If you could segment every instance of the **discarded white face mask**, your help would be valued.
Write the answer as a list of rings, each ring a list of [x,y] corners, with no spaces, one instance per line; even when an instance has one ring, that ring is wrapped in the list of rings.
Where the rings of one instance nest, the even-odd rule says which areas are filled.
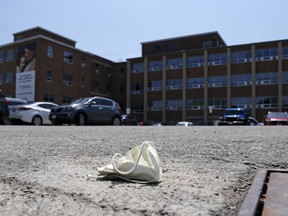
[[[142,144],[137,146],[128,151],[126,155],[124,156],[118,153],[113,156],[110,164],[105,166],[98,169],[99,174],[98,177],[118,177],[129,181],[141,183],[157,183],[162,181],[162,169],[159,157],[157,152],[152,142],[146,141]]]

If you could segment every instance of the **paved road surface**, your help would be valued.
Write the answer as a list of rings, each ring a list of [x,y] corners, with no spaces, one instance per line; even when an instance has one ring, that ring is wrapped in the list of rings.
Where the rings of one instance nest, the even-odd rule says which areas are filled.
[[[168,126],[160,127],[146,126],[140,127],[126,126],[89,126],[85,127],[67,126],[43,126],[39,127],[29,126],[0,126],[0,215],[128,215],[236,215],[257,170],[270,168],[288,169],[288,138],[287,127],[245,126],[232,127],[202,126],[184,127]],[[112,156],[117,152],[125,154],[130,148],[147,140],[152,140],[157,148],[163,167],[163,182],[157,185],[149,185],[119,181],[87,179],[88,174],[96,175],[98,167],[108,164]]]

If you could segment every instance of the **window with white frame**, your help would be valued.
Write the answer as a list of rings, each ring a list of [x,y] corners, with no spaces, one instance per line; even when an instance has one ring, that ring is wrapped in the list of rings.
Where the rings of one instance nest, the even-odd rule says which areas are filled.
[[[232,106],[232,107],[245,108],[251,108],[252,106],[252,98],[250,97],[233,97],[231,98]]]
[[[8,72],[7,71],[6,76],[5,84],[13,84],[14,74],[13,72]]]
[[[168,59],[167,64],[167,69],[171,69],[172,70],[177,69],[181,69],[182,67],[182,58],[178,58],[174,59]]]
[[[227,85],[227,77],[223,75],[224,76],[212,76],[208,77],[208,86],[211,87],[226,87]]]
[[[72,86],[72,75],[68,74],[63,74],[63,84],[70,86]]]
[[[231,77],[232,81],[231,85],[234,86],[244,86],[251,85],[252,79],[252,78],[251,74],[233,74]]]
[[[283,47],[282,50],[282,58],[284,59],[288,59],[288,47]]]
[[[266,61],[278,59],[278,49],[276,48],[272,48],[268,49],[262,49],[256,50],[256,61]]]
[[[256,73],[256,84],[259,85],[266,85],[277,84],[278,80],[278,73],[276,72],[267,72],[265,73]]]
[[[0,51],[0,63],[3,63],[4,61],[4,52],[2,51]]]
[[[131,94],[143,94],[144,90],[144,86],[143,83],[131,83]]]
[[[198,67],[202,67],[204,64],[204,56],[194,56],[192,57],[188,57],[187,60],[187,67],[189,68]]]
[[[7,52],[6,61],[9,62],[14,61],[14,52],[11,48],[10,50],[7,50]]]
[[[163,63],[160,59],[159,61],[151,61],[148,63],[149,71],[153,72],[158,71],[162,71]]]
[[[213,66],[218,65],[222,65],[227,63],[227,57],[226,53],[221,53],[223,54],[212,54],[208,55],[208,65]]]
[[[167,109],[170,110],[178,110],[182,109],[182,100],[168,100],[167,103]]]
[[[209,98],[208,101],[208,106],[214,107],[212,108],[214,109],[223,109],[227,108],[227,99],[225,98]]]
[[[257,97],[256,98],[256,108],[274,108],[278,107],[278,97],[276,96],[259,96]]]
[[[149,105],[148,110],[153,111],[157,111],[162,110],[163,102],[162,100],[154,100],[148,103]]]
[[[204,103],[204,99],[202,98],[196,98],[192,99],[188,99],[187,102],[187,109],[190,110],[199,110],[203,108]]]
[[[52,45],[48,45],[47,50],[47,57],[49,58],[53,58],[53,46]]]
[[[232,52],[231,57],[231,62],[232,64],[241,63],[251,62],[252,60],[252,52],[250,51],[241,51],[237,52]]]
[[[82,57],[81,61],[81,65],[82,67],[86,67],[86,57]]]
[[[82,88],[86,87],[86,83],[85,78],[82,77],[80,83],[80,87]]]
[[[46,73],[46,78],[47,82],[52,82],[53,80],[53,74],[51,70],[48,70]]]
[[[68,51],[64,51],[64,61],[70,64],[74,63],[73,62],[73,54],[72,53]]]
[[[167,89],[172,90],[182,89],[182,79],[171,79],[167,80]]]
[[[144,71],[144,63],[134,63],[133,65],[132,63],[132,68],[131,69],[133,73],[143,73]]]
[[[50,93],[45,93],[44,96],[44,101],[49,102],[54,102],[54,95]]]
[[[151,91],[161,91],[162,89],[162,80],[156,80],[148,82],[148,90]]]
[[[187,89],[198,88],[202,88],[204,85],[204,78],[202,77],[194,77],[192,78],[188,78],[187,81]]]

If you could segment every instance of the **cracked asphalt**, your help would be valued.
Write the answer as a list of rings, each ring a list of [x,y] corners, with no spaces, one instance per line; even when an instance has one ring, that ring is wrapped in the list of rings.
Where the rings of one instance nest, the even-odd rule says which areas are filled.
[[[0,126],[0,215],[128,215],[236,215],[257,171],[261,169],[288,169],[288,138],[287,127],[277,126],[237,126],[233,127],[217,126],[199,126],[187,127],[165,126],[161,127],[145,126],[87,126],[83,127],[71,126]],[[101,180],[94,178],[88,178],[87,175],[97,175],[97,168],[107,165],[115,153],[125,154],[130,149],[146,140],[153,141],[160,157],[163,169],[163,181],[158,184],[146,184],[132,183],[121,180]]]

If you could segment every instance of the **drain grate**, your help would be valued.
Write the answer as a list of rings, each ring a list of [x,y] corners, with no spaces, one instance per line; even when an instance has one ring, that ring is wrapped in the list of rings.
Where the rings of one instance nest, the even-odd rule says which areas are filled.
[[[268,216],[273,215],[278,216],[287,215],[288,211],[288,170],[261,170],[258,171],[250,188],[244,200],[238,213],[238,216]]]

